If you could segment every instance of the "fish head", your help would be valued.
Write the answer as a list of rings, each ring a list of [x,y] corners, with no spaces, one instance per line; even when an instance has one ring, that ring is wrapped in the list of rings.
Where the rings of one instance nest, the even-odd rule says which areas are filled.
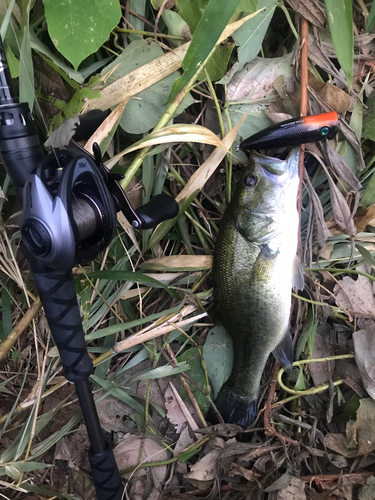
[[[231,203],[229,212],[234,221],[236,229],[248,239],[260,241],[277,232],[280,221],[286,217],[288,213],[296,210],[296,200],[299,182],[298,175],[299,148],[293,148],[285,160],[256,154],[252,155],[249,165],[237,186]]]

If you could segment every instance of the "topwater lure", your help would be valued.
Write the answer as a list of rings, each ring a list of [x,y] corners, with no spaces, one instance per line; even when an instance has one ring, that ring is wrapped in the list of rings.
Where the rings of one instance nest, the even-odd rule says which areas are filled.
[[[265,150],[283,147],[287,147],[298,146],[305,143],[315,142],[324,139],[333,139],[337,133],[338,127],[338,116],[335,111],[321,114],[290,119],[279,123],[260,131],[246,139],[237,148],[249,156],[251,150]]]

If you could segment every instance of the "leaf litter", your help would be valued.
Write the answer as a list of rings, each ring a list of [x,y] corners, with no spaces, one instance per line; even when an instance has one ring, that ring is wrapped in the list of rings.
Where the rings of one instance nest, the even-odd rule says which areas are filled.
[[[106,364],[101,376],[95,375],[99,417],[108,438],[114,443],[117,462],[127,480],[127,498],[146,499],[195,497],[253,499],[291,500],[353,498],[357,488],[359,500],[372,498],[375,442],[374,425],[374,380],[373,359],[375,306],[373,289],[374,219],[371,182],[373,172],[368,141],[362,150],[357,136],[347,125],[345,115],[351,113],[365,78],[357,78],[350,92],[344,72],[338,68],[333,45],[315,29],[328,26],[324,5],[314,0],[288,0],[288,5],[313,25],[309,39],[309,58],[314,70],[309,77],[310,113],[319,113],[331,108],[341,113],[339,140],[322,148],[307,148],[321,161],[304,173],[305,185],[302,194],[302,251],[309,268],[306,289],[299,297],[302,318],[313,317],[316,328],[309,328],[299,359],[355,354],[355,360],[338,359],[296,367],[285,379],[289,389],[305,387],[305,394],[294,397],[275,386],[271,360],[264,373],[257,423],[247,430],[226,423],[208,427],[203,414],[231,371],[230,342],[212,321],[211,258],[217,226],[226,205],[225,184],[239,178],[244,158],[225,155],[232,145],[266,126],[299,113],[300,90],[291,18],[285,17],[285,8],[275,9],[274,1],[240,2],[245,14],[264,7],[258,18],[249,19],[233,36],[236,46],[228,72],[213,89],[201,80],[179,110],[181,121],[196,129],[174,124],[147,136],[165,110],[167,97],[188,46],[183,43],[175,48],[151,41],[126,39],[125,50],[109,65],[103,67],[99,84],[103,98],[80,103],[85,107],[116,108],[96,136],[105,154],[110,144],[116,155],[109,165],[119,171],[128,167],[137,138],[128,137],[135,132],[146,135],[138,146],[155,145],[138,176],[143,197],[167,190],[180,201],[182,216],[141,237],[133,231],[116,239],[102,262],[95,262],[95,269],[117,269],[117,255],[127,253],[122,269],[149,272],[181,297],[181,302],[151,282],[145,287],[110,277],[91,282],[86,269],[77,270],[91,288],[89,345],[94,359]],[[24,443],[21,413],[36,400],[32,384],[28,384],[19,406],[4,388],[7,426],[4,443]],[[65,463],[69,470],[87,470],[85,443],[80,430],[70,435],[66,427],[52,458]],[[221,137],[202,129],[209,121],[207,100],[217,100],[223,127]],[[2,476],[16,475],[23,468],[16,452],[8,461]],[[185,0],[179,0],[179,21],[189,25]],[[353,147],[356,169],[347,165],[345,151]],[[184,363],[187,387],[181,384],[176,363]],[[7,360],[6,371],[18,370],[16,354]],[[293,333],[297,341],[303,327],[292,319]],[[365,121],[365,137],[371,138],[371,117]],[[328,390],[312,394],[311,389],[328,382]],[[208,157],[204,141],[219,147]],[[70,138],[72,123],[62,133],[64,143]],[[365,95],[371,94],[374,79],[369,77]],[[364,27],[364,20],[357,11],[354,23]],[[110,361],[101,359],[101,353],[118,354]],[[34,470],[35,481],[44,484],[41,472]],[[167,25],[173,36],[174,23],[172,14]],[[52,388],[59,383],[54,374],[48,382]],[[363,185],[369,203],[358,194]],[[84,75],[69,71],[82,84]],[[206,385],[207,374],[212,384],[211,395]],[[33,343],[30,331],[22,342]],[[80,111],[68,104],[71,116]],[[65,65],[54,57],[60,72]],[[57,357],[48,359],[58,369]],[[287,36],[280,44],[279,30]],[[38,343],[46,334],[40,328]],[[49,440],[40,433],[41,444]],[[142,119],[136,114],[141,103]],[[339,378],[343,380],[337,387],[332,384]],[[48,53],[39,39],[38,46]],[[369,47],[361,45],[364,55]],[[17,425],[8,429],[10,420]]]

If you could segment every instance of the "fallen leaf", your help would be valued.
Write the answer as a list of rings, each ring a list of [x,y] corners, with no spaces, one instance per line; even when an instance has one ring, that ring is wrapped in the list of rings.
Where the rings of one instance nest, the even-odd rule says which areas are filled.
[[[375,204],[372,204],[367,208],[361,205],[358,208],[356,213],[354,217],[354,221],[358,232],[359,233],[364,231],[367,225],[375,226]]]
[[[341,434],[327,434],[325,438],[325,443],[326,447],[348,458],[353,458],[359,456],[366,455],[375,450],[375,401],[370,398],[360,399],[360,405],[357,411],[357,417],[355,422],[351,420],[348,422],[346,430],[346,437]]]
[[[374,292],[372,283],[366,276],[359,275],[356,281],[346,275],[334,288],[334,294],[336,298],[336,302],[339,307],[343,307],[352,314],[358,316],[371,317],[375,317],[375,309]]]
[[[197,488],[201,490],[206,490],[212,485],[214,481],[216,476],[215,472],[218,455],[222,452],[220,448],[215,448],[206,455],[195,464],[191,466],[189,473],[184,476],[184,478]]]
[[[151,467],[148,472],[146,468],[138,467],[137,466],[144,463],[164,461],[170,458],[170,452],[155,441],[149,437],[144,438],[137,436],[130,436],[119,443],[113,450],[118,467],[121,470],[133,467],[135,468],[134,472],[125,474],[124,477],[129,478],[133,476],[138,477],[149,474],[151,474],[155,487],[160,488],[164,482],[168,469],[166,465],[156,466]]]
[[[353,338],[355,357],[356,362],[362,379],[363,385],[368,394],[375,400],[375,367],[374,363],[375,355],[375,325],[371,325],[368,329],[358,331],[353,333]]]
[[[308,368],[313,380],[315,386],[320,385],[332,379],[333,374],[335,366],[335,361],[325,362],[309,363]],[[317,359],[334,355],[334,351],[332,347],[328,343],[325,336],[321,335],[318,330],[316,333],[314,347],[312,355],[312,359]]]
[[[325,10],[322,4],[317,0],[287,0],[287,3],[291,6],[293,10],[297,12],[303,17],[307,19],[311,24],[321,28],[325,27],[326,21],[326,15]]]
[[[130,416],[129,407],[114,396],[109,395],[104,399],[98,402],[97,403],[97,409],[101,425],[107,432],[122,432],[126,433],[134,430],[134,424],[132,420],[125,421],[124,417]]]
[[[89,447],[89,442],[86,430],[82,429],[83,430],[78,430],[72,434],[64,437],[57,442],[54,458],[57,460],[63,460],[68,462],[68,466],[70,469],[77,470],[89,468],[89,465],[87,455],[87,451]]]
[[[299,478],[292,476],[289,485],[285,488],[278,491],[275,500],[306,500],[305,485],[303,481],[302,482]]]
[[[237,475],[244,477],[247,481],[252,482],[256,482],[259,477],[260,479],[261,475],[261,474],[256,471],[247,469],[244,467],[238,465],[237,463],[233,462],[231,465],[229,473],[230,476],[233,477]]]
[[[150,259],[139,265],[140,268],[151,271],[185,271],[208,270],[212,268],[212,256],[178,255],[175,256],[169,256],[158,258]]]
[[[180,433],[187,422],[187,419],[183,412],[172,388],[169,386],[166,390],[164,395],[165,401],[165,405],[167,412],[167,416],[169,420],[174,426],[177,433]]]
[[[375,496],[375,478],[374,476],[370,476],[367,480],[365,486],[364,485],[358,495],[358,500],[374,500]]]

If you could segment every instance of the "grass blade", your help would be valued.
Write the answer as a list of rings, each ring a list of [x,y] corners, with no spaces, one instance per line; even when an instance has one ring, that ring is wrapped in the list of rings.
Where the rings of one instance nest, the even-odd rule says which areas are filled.
[[[352,0],[325,0],[328,21],[332,39],[338,60],[346,76],[349,88],[351,88],[353,81],[354,38],[353,29],[352,4]]]

